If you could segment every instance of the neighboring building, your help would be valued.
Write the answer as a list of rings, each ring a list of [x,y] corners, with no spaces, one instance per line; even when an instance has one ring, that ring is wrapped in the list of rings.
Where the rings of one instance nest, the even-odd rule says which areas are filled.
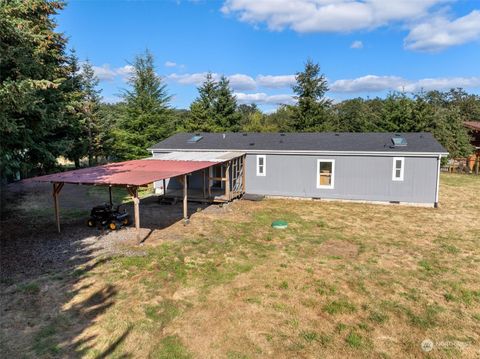
[[[480,121],[467,121],[463,124],[468,130],[471,137],[471,144],[475,149],[475,151],[472,155],[468,157],[467,161],[467,165],[470,171],[474,171],[477,175],[479,174],[480,160]]]
[[[208,182],[208,188],[223,188],[230,178],[243,177],[244,193],[272,196],[365,201],[418,204],[436,206],[438,202],[440,158],[449,154],[430,133],[224,133],[179,133],[149,148],[154,158],[186,159],[191,157],[206,156],[221,152],[235,153],[245,159],[233,167],[220,165],[210,168],[209,173],[192,173],[188,182],[189,190],[202,189],[205,194],[205,178]],[[168,191],[180,187],[176,181],[165,182]],[[157,188],[163,187],[163,183],[156,183]]]

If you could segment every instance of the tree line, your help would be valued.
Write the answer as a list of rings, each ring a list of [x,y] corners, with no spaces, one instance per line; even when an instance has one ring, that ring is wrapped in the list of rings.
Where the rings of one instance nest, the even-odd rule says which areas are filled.
[[[322,131],[345,132],[431,132],[448,150],[453,157],[468,155],[471,151],[468,134],[462,123],[467,120],[480,120],[480,96],[457,89],[414,93],[392,92],[385,97],[372,99],[354,98],[335,103],[328,98],[328,83],[318,64],[309,59],[302,70],[296,73],[296,81],[292,88],[296,104],[280,104],[274,113],[264,113],[254,104],[238,104],[227,77],[221,76],[218,80],[210,73],[198,88],[198,95],[187,110],[174,109],[171,105],[171,95],[163,78],[156,73],[154,57],[148,50],[137,56],[131,63],[133,70],[121,95],[121,101],[115,104],[104,103],[93,68],[88,60],[80,62],[74,50],[68,50],[67,40],[63,34],[55,31],[56,25],[52,17],[64,8],[61,1],[27,0],[0,3],[0,123],[1,127],[0,160],[1,181],[5,181],[60,170],[58,158],[63,157],[79,168],[84,161],[89,167],[100,162],[132,159],[148,156],[147,148],[176,132],[224,132],[228,131],[265,132],[309,132]]]

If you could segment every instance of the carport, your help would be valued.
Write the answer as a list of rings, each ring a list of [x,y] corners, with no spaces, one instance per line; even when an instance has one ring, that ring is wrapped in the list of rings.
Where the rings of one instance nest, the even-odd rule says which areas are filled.
[[[187,176],[193,172],[204,170],[220,164],[224,165],[228,168],[233,164],[241,167],[241,175],[233,186],[228,175],[231,171],[227,170],[226,175],[222,180],[226,182],[225,197],[228,201],[234,198],[231,192],[232,187],[236,189],[235,193],[239,195],[244,193],[244,174],[245,154],[236,152],[215,153],[210,157],[204,155],[200,156],[190,155],[180,159],[143,159],[114,163],[37,177],[31,180],[42,182],[50,182],[53,186],[53,194],[56,224],[59,234],[61,229],[60,220],[59,195],[65,183],[69,184],[103,186],[109,186],[111,202],[111,190],[113,186],[126,188],[133,201],[134,207],[134,220],[136,229],[140,229],[140,217],[138,187],[145,187],[154,182],[175,178],[182,182],[183,192],[183,219],[188,220],[188,185]],[[204,193],[209,192],[211,180],[208,176],[208,183],[204,182]],[[240,183],[240,190],[237,189]]]

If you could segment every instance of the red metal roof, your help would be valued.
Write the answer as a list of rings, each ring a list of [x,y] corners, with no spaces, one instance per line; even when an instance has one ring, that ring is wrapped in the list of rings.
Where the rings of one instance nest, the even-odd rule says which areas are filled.
[[[467,127],[474,130],[480,131],[480,121],[465,121],[464,124]]]
[[[140,186],[147,185],[153,182],[186,174],[219,164],[215,162],[203,161],[183,161],[147,159],[149,160],[134,160],[116,163],[81,169],[69,171],[32,178],[33,181],[52,182],[59,182],[75,184],[106,185],[123,185]]]

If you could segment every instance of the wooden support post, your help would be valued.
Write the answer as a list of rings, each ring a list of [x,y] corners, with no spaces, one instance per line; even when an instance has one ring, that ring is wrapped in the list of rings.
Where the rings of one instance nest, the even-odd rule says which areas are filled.
[[[203,188],[202,186],[203,192],[203,198],[206,198],[206,169],[204,169],[203,172]]]
[[[480,161],[480,153],[476,155],[475,168],[475,174],[478,175],[479,175]]]
[[[127,187],[127,189],[131,196],[133,200],[134,206],[134,221],[136,230],[140,230],[140,220],[139,203],[140,201],[138,195],[138,187]]]
[[[231,161],[230,161],[227,163],[225,177],[226,178],[225,185],[225,195],[227,200],[230,200],[230,167]]]
[[[210,199],[211,197],[211,176],[213,176],[213,167],[210,167],[209,169],[208,186],[208,195]],[[210,172],[212,172],[211,175],[210,177]]]
[[[58,197],[61,190],[64,185],[64,183],[53,183],[53,195],[54,201],[55,217],[57,228],[58,233],[60,233],[61,232],[60,221],[59,202],[59,198]]]
[[[110,206],[113,206],[112,195],[112,186],[109,186],[109,196]]]
[[[166,181],[167,180],[163,179],[163,194],[165,197],[166,193]]]
[[[187,196],[188,194],[188,190],[187,175],[184,175],[183,178],[183,216],[185,221],[187,222],[188,220],[188,200]]]

